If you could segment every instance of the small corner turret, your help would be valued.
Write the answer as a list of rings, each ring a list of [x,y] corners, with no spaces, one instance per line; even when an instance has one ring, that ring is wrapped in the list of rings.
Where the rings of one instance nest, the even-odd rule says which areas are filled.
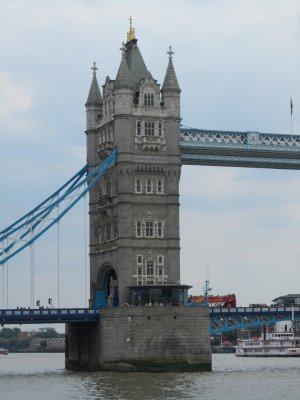
[[[123,41],[121,49],[122,55],[121,62],[119,68],[114,85],[114,89],[115,99],[114,97],[115,108],[114,112],[116,116],[120,114],[128,114],[132,113],[133,99],[133,88],[130,79],[130,74],[128,66],[126,61],[125,54],[126,47]]]
[[[168,65],[163,84],[161,91],[162,95],[162,102],[165,108],[169,110],[171,116],[180,118],[180,96],[181,90],[178,83],[175,71],[173,64],[172,57],[174,53],[170,45],[167,53],[169,56],[169,60]]]
[[[102,108],[103,102],[96,75],[97,68],[95,62],[93,62],[93,66],[91,68],[93,72],[93,76],[91,85],[88,97],[85,105],[86,109],[86,127],[87,131],[96,128],[96,124],[98,119],[102,118]]]

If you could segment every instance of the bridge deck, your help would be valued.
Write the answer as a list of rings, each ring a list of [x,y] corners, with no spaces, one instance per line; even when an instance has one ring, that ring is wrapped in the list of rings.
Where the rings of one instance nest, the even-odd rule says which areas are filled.
[[[0,322],[2,325],[11,324],[21,324],[66,323],[77,323],[96,322],[99,320],[99,316],[100,312],[99,309],[79,308],[66,308],[58,309],[52,308],[54,309],[4,309],[0,310]]]
[[[218,131],[194,129],[181,129],[180,136],[180,141],[181,157],[183,164],[190,165],[230,166],[260,168],[285,169],[292,169],[296,170],[300,169],[300,135],[271,134],[255,132]]]

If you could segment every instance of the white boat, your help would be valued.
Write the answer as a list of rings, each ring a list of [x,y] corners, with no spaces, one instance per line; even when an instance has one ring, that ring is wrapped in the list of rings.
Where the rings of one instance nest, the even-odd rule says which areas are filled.
[[[8,355],[9,353],[9,351],[8,350],[1,347],[0,348],[0,355]]]
[[[288,332],[274,332],[263,334],[260,338],[256,338],[245,340],[239,341],[236,347],[236,356],[245,357],[291,357],[300,356],[300,337],[295,337],[294,333]]]

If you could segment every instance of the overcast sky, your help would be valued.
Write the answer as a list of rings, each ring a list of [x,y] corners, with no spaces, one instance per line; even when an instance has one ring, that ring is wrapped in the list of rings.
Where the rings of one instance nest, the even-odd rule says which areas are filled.
[[[175,53],[173,60],[181,90],[182,120],[184,125],[205,129],[290,133],[290,95],[294,101],[293,131],[300,135],[300,0],[166,0],[162,1],[40,0],[0,0],[0,167],[1,174],[0,197],[0,226],[1,230],[35,206],[54,191],[85,164],[85,104],[92,76],[90,68],[93,61],[97,62],[99,84],[103,84],[107,74],[114,80],[121,60],[120,48],[129,28],[129,15],[133,16],[138,44],[148,69],[159,83],[163,82],[168,59],[166,52],[171,44]],[[290,171],[192,166],[183,166],[181,182],[181,282],[193,285],[192,294],[202,294],[205,279],[209,278],[213,294],[235,293],[239,304],[270,303],[276,296],[300,292],[300,172]],[[85,305],[84,276],[84,207],[82,203],[61,222],[61,306]],[[35,246],[35,297],[45,305],[47,297],[52,297],[55,305],[57,301],[56,233],[54,229]],[[29,252],[24,252],[9,264],[9,306],[30,306]],[[2,295],[2,273],[0,291]]]

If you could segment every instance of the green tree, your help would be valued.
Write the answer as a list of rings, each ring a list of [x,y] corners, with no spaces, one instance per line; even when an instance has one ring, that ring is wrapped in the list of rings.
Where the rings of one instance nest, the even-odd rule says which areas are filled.
[[[20,330],[21,329],[17,328],[12,329],[4,327],[4,328],[1,329],[0,333],[0,337],[5,338],[10,338],[17,337]]]

